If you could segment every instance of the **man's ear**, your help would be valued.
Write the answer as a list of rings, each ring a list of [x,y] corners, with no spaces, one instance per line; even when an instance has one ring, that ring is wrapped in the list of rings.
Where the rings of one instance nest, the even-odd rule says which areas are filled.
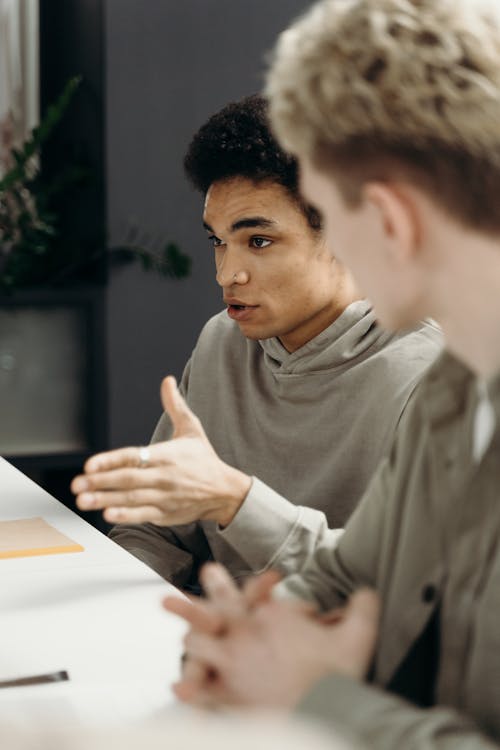
[[[421,232],[416,203],[413,199],[412,190],[406,190],[405,186],[395,183],[371,182],[365,184],[362,190],[362,196],[364,203],[374,209],[380,223],[380,230],[384,238],[388,251],[392,256],[393,261],[398,263],[410,260],[418,250]]]

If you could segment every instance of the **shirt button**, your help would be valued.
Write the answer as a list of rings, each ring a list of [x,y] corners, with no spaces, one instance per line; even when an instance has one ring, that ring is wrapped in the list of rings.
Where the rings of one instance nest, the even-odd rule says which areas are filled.
[[[428,584],[423,587],[421,594],[422,601],[425,603],[431,603],[436,597],[436,587],[432,584]]]

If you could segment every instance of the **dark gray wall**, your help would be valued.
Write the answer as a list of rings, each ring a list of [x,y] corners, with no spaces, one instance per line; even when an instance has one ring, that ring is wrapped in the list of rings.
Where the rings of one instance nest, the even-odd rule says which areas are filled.
[[[220,294],[214,280],[212,253],[201,229],[202,199],[189,188],[182,174],[182,158],[193,132],[214,112],[227,102],[262,89],[265,53],[271,48],[278,33],[310,3],[303,0],[105,0],[105,40],[107,75],[107,182],[108,222],[111,244],[123,242],[131,225],[139,225],[154,240],[172,239],[193,257],[193,273],[187,281],[160,280],[131,266],[113,273],[109,282],[107,323],[109,388],[109,433],[111,446],[146,442],[161,411],[158,395],[160,380],[166,373],[180,375],[205,320],[221,308]]]

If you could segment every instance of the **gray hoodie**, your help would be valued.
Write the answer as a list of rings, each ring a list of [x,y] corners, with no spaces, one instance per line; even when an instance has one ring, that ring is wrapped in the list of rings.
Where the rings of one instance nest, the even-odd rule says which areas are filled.
[[[191,409],[197,414],[216,452],[226,462],[255,477],[249,493],[232,523],[222,530],[212,521],[167,528],[147,524],[140,526],[123,525],[113,528],[111,537],[178,586],[196,583],[198,565],[211,558],[224,563],[236,578],[271,566],[280,549],[303,524],[309,531],[326,523],[334,528],[343,526],[363,493],[377,465],[389,447],[403,410],[420,377],[441,350],[442,335],[437,327],[427,321],[407,334],[389,334],[381,329],[367,300],[352,303],[329,327],[292,354],[287,352],[277,338],[260,341],[247,340],[224,311],[207,322],[185,369],[180,387]],[[170,418],[163,414],[153,436],[153,442],[169,439],[171,432]],[[305,562],[290,555],[285,573],[295,572]]]

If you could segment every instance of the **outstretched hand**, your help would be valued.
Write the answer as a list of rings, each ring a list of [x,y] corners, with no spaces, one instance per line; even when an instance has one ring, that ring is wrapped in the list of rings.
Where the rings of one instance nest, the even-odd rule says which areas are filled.
[[[78,507],[83,510],[103,509],[106,520],[112,523],[139,523],[150,522],[165,526],[187,523],[198,520],[213,520],[225,527],[234,517],[250,488],[251,478],[223,462],[213,449],[198,418],[192,412],[179,392],[174,378],[170,376],[163,380],[161,388],[162,405],[173,425],[173,435],[171,440],[148,446],[146,464],[141,458],[141,448],[129,447],[98,454],[90,458],[84,466],[84,473],[73,480],[71,488],[75,494]]]
[[[378,631],[379,598],[371,589],[363,589],[354,593],[345,608],[318,616],[311,604],[270,600],[270,591],[277,578],[268,572],[240,591],[221,566],[211,564],[203,569],[203,583],[208,596],[207,600],[190,603],[169,597],[164,602],[165,608],[183,617],[190,623],[191,628],[185,640],[187,659],[183,677],[174,687],[177,697],[183,701],[204,706],[236,705],[292,708],[316,681],[329,674],[337,673],[357,679],[364,679],[372,660]]]

